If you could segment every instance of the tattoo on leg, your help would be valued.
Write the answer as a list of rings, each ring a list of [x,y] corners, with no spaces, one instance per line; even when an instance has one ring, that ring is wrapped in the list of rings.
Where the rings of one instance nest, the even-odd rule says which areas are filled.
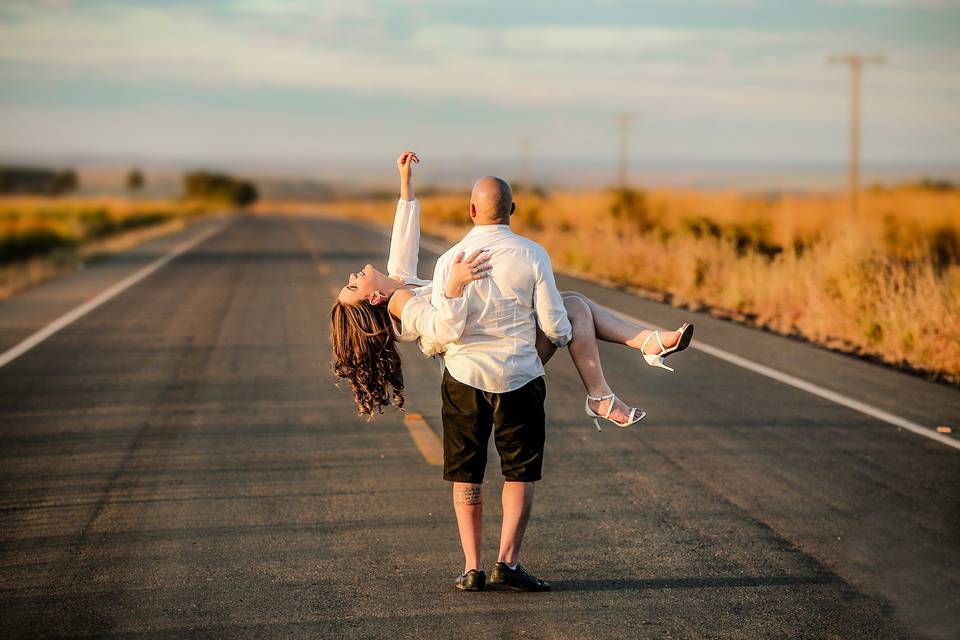
[[[467,485],[465,486],[458,486],[454,488],[454,505],[478,505],[482,503],[482,490],[481,485]]]

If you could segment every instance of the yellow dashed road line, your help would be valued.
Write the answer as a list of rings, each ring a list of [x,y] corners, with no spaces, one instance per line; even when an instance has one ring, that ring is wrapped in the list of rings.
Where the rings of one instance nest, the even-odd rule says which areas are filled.
[[[420,413],[412,412],[406,414],[404,422],[415,444],[428,465],[438,466],[442,464],[443,457],[442,444],[439,438]],[[325,275],[329,273],[329,266],[321,261],[318,249],[298,219],[288,219],[294,230],[294,232],[303,246],[309,251],[320,274]],[[333,297],[337,296],[340,289],[332,286],[330,290]]]
[[[427,463],[430,465],[438,466],[442,464],[443,456],[442,444],[439,438],[433,430],[426,422],[421,414],[417,413],[409,413],[404,417],[404,422],[414,442]]]

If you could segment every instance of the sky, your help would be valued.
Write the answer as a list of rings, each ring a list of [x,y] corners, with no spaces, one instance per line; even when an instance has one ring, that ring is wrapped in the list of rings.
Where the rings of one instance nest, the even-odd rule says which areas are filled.
[[[849,69],[827,63],[828,54],[852,51],[884,54],[887,62],[864,70],[863,152],[865,164],[960,164],[960,0],[654,0],[574,2],[551,0],[462,2],[438,0],[128,0],[4,0],[0,6],[0,158],[84,157],[195,164],[230,163],[255,166],[299,167],[391,157],[406,147],[451,163],[519,155],[520,140],[528,139],[534,162],[614,161],[618,153],[615,114],[634,114],[629,138],[631,153],[640,163],[843,163],[847,152]]]

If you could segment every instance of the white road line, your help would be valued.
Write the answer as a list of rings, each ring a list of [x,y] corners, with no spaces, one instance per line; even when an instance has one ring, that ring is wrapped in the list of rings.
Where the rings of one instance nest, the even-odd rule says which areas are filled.
[[[950,447],[960,450],[960,440],[949,437],[934,430],[813,383],[761,364],[698,340],[694,340],[689,346],[721,360],[851,409],[881,421],[933,440]],[[449,249],[440,242],[427,238],[421,238],[421,245],[441,254]],[[654,324],[610,308],[611,312],[635,323],[656,329],[661,328]],[[377,227],[389,237],[390,231]]]
[[[729,363],[835,403],[887,423],[960,450],[960,441],[946,436],[936,431],[826,388],[745,358],[695,339],[691,342],[690,347]],[[660,327],[630,315],[611,309],[614,314],[632,322],[656,329]]]
[[[234,218],[230,218],[177,245],[166,254],[105,290],[93,298],[61,316],[0,355],[0,367],[5,366],[59,331],[144,279],[177,257],[225,228],[232,222]]]

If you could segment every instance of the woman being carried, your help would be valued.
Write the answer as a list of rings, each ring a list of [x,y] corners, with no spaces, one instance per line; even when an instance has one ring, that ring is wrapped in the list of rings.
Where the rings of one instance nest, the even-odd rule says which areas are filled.
[[[412,165],[420,160],[414,152],[404,152],[396,161],[401,180],[400,197],[395,216],[386,276],[368,263],[362,270],[350,275],[331,311],[331,338],[335,376],[350,382],[360,415],[373,415],[389,405],[403,406],[403,379],[396,341],[417,341],[426,356],[441,354],[447,345],[460,339],[457,327],[463,327],[462,319],[452,315],[463,311],[434,308],[430,302],[433,283],[417,277],[419,246],[419,207],[412,190]],[[693,324],[684,323],[677,331],[652,331],[619,317],[580,293],[564,292],[562,296],[573,333],[568,349],[587,393],[585,410],[600,431],[600,417],[624,428],[638,422],[647,414],[640,409],[628,407],[612,392],[603,375],[598,350],[598,339],[627,346],[640,351],[648,365],[673,371],[663,363],[663,357],[686,349],[693,336]],[[457,255],[443,293],[449,298],[461,297],[469,283],[487,277],[489,256],[477,252],[469,256]],[[536,342],[538,354],[545,365],[557,349],[538,328]]]

